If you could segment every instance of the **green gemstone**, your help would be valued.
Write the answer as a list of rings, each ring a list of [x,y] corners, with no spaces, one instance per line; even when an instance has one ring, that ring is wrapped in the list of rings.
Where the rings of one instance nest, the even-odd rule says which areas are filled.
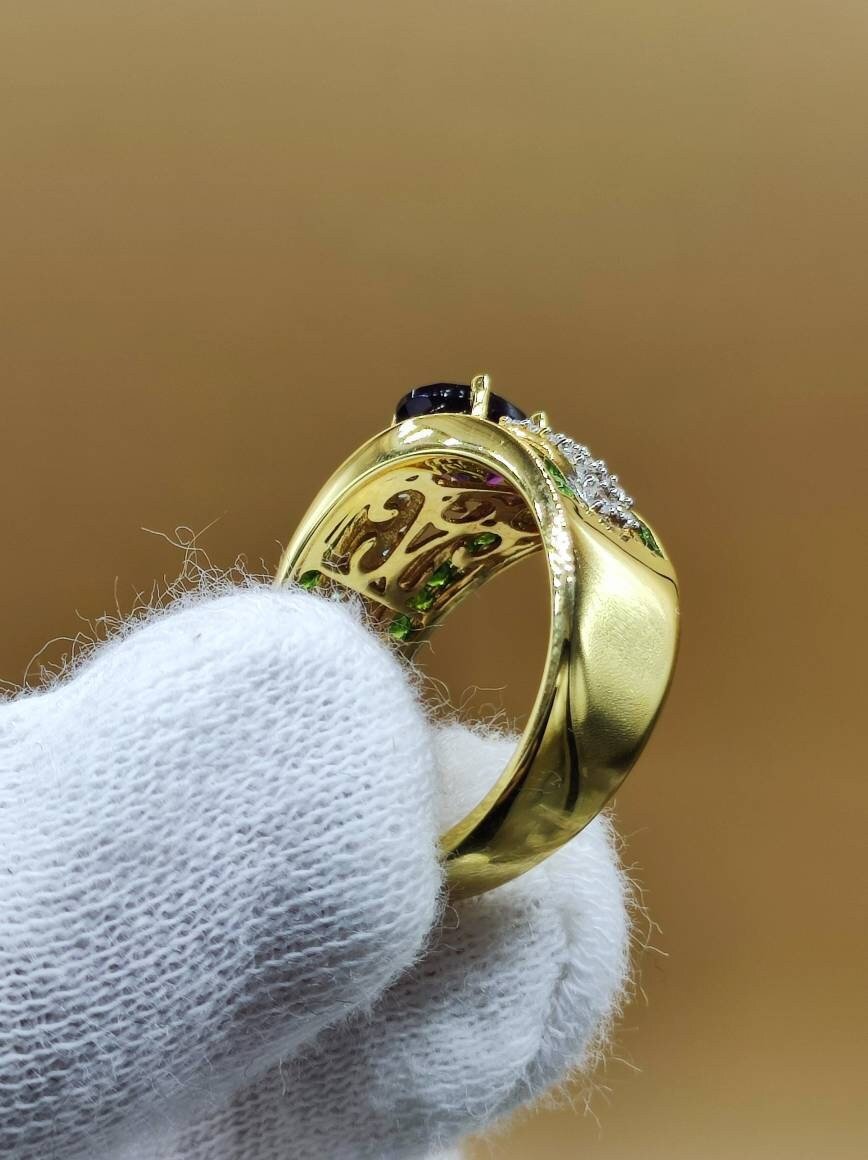
[[[650,529],[646,524],[640,522],[639,526],[637,530],[640,539],[645,546],[655,554],[661,557],[663,556],[663,552]]]
[[[546,458],[544,461],[546,467],[560,493],[572,499],[577,499],[575,492],[559,468],[550,460]]]
[[[389,626],[388,630],[390,635],[394,640],[401,641],[407,641],[413,630],[413,623],[410,617],[402,614],[396,617]]]
[[[431,609],[435,601],[436,595],[435,591],[427,586],[413,595],[408,602],[411,607],[417,611],[426,612]]]
[[[433,589],[442,589],[451,584],[460,577],[461,573],[459,569],[449,561],[440,565],[431,575],[427,583],[426,587]]]
[[[502,541],[501,537],[495,533],[487,532],[483,532],[474,537],[468,545],[468,550],[473,554],[479,554],[499,545]]]
[[[303,589],[312,590],[316,587],[321,576],[320,572],[316,570],[305,571],[299,578],[298,583]]]

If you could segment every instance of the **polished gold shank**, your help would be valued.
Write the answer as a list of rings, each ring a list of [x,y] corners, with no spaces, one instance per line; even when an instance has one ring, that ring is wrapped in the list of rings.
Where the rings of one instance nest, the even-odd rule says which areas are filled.
[[[548,442],[532,433],[482,418],[488,394],[487,378],[474,393],[476,415],[441,414],[397,423],[362,446],[339,468],[314,501],[284,553],[276,580],[326,592],[348,590],[363,598],[373,625],[409,657],[459,602],[489,578],[540,548],[547,561],[551,609],[548,653],[536,702],[512,759],[484,799],[440,839],[453,897],[472,896],[504,883],[537,864],[585,826],[612,796],[643,748],[665,698],[678,646],[678,601],[676,576],[656,533],[646,524],[654,550],[638,534],[609,526],[564,487],[567,466]]]

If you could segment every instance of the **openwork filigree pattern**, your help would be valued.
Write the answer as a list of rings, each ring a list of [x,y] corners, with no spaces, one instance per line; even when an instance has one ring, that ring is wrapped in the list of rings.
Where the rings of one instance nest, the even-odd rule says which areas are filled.
[[[300,583],[309,588],[351,588],[365,599],[373,618],[399,640],[408,640],[434,620],[470,587],[494,572],[539,547],[539,532],[523,499],[505,479],[464,458],[431,457],[413,468],[391,473],[376,484],[380,498],[355,510],[341,510],[326,534],[318,568],[305,572]]]

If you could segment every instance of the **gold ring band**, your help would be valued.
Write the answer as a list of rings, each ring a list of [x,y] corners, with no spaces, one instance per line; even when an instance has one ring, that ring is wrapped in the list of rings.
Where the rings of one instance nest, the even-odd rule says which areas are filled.
[[[678,640],[678,592],[674,570],[656,532],[638,515],[617,480],[587,449],[552,431],[543,411],[526,420],[514,406],[492,394],[488,377],[481,374],[468,388],[442,383],[410,394],[390,427],[363,445],[339,468],[313,502],[283,555],[275,582],[328,591],[348,590],[362,598],[373,625],[409,656],[454,607],[474,589],[527,554],[543,549],[548,567],[551,615],[548,653],[537,698],[514,755],[493,788],[471,812],[441,837],[453,897],[479,895],[536,865],[584,827],[604,806],[634,764],[655,723],[670,681]]]

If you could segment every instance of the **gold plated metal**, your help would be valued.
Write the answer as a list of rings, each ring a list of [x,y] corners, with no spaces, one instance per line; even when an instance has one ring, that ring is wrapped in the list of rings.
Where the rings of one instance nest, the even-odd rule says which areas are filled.
[[[477,417],[485,419],[488,415],[491,389],[491,381],[489,376],[484,373],[473,377],[470,387],[471,395],[471,414]]]
[[[530,869],[580,831],[610,799],[643,749],[665,698],[677,652],[678,598],[676,575],[656,532],[638,515],[623,527],[599,515],[570,481],[571,464],[559,447],[543,411],[530,424],[489,420],[490,380],[481,374],[470,385],[471,413],[436,413],[397,422],[359,448],[334,474],[311,505],[282,558],[275,581],[328,592],[347,590],[363,598],[373,626],[409,657],[458,603],[489,579],[532,552],[543,550],[548,566],[550,620],[548,653],[536,701],[513,757],[484,799],[440,840],[453,897],[480,894]]]

